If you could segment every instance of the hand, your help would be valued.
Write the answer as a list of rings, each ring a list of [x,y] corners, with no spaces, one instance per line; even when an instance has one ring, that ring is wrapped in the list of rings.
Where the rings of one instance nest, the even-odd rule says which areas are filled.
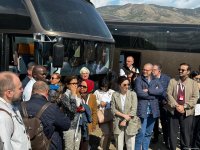
[[[176,106],[176,110],[180,113],[185,113],[185,110],[183,105],[181,105],[177,104]]]
[[[105,107],[107,103],[102,101],[100,103],[101,107]]]
[[[124,119],[128,121],[132,118],[130,117],[132,116],[124,114]]]
[[[148,92],[148,89],[143,89],[144,92]]]
[[[70,90],[72,95],[75,96],[76,96],[77,91],[77,87],[76,86],[72,84],[69,89]]]
[[[123,127],[127,126],[126,125],[126,120],[122,120],[124,121],[121,121],[119,125]]]

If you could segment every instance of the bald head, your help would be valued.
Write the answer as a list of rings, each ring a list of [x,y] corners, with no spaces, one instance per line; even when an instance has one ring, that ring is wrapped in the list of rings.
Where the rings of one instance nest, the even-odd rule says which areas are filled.
[[[18,76],[12,72],[7,71],[5,72],[1,72],[0,75],[0,97],[1,97],[5,100],[10,103],[13,101],[17,101],[17,100],[21,99],[21,97],[23,90],[22,85]]]
[[[143,68],[143,75],[146,77],[150,77],[152,75],[153,65],[150,63],[146,63]]]
[[[32,94],[37,94],[44,95],[47,99],[48,95],[49,87],[44,81],[36,81],[33,86],[32,90]]]

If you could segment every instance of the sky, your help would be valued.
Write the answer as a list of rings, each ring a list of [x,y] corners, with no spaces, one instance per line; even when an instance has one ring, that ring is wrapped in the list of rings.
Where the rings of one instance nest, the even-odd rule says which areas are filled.
[[[163,6],[167,6],[179,8],[188,8],[192,9],[195,8],[200,7],[200,0],[89,0],[96,6],[94,7],[98,7],[96,8],[109,5],[124,5],[128,3],[137,4],[154,4]]]

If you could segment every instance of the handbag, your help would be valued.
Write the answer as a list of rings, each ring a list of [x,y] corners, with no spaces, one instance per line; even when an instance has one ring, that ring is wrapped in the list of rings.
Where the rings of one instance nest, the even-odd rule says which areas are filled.
[[[97,114],[98,122],[101,123],[105,123],[113,120],[113,115],[111,111],[111,109],[99,109],[97,110]]]

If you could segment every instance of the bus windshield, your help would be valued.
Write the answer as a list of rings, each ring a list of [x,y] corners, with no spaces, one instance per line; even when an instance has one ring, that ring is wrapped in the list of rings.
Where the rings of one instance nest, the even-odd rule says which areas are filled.
[[[61,0],[57,1],[41,0],[34,0],[32,2],[41,24],[41,25],[45,30],[49,31],[53,31],[64,32],[80,34],[85,35],[89,35],[98,37],[102,37],[108,39],[112,39],[112,36],[109,31],[106,25],[102,20],[100,16],[96,11],[94,6],[90,3],[84,0]]]

